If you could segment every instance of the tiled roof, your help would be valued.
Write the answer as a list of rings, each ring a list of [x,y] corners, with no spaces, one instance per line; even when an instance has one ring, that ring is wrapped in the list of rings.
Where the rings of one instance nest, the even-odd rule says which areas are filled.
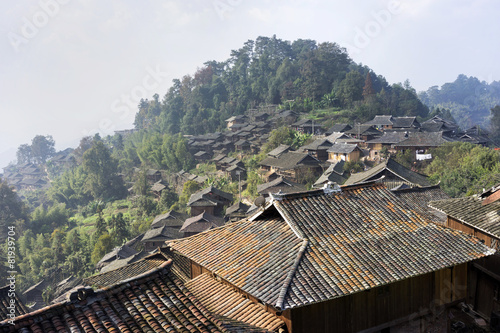
[[[393,125],[394,121],[393,117],[390,115],[376,115],[373,119],[369,121],[364,123],[363,125]]]
[[[450,141],[443,137],[443,132],[410,132],[407,139],[397,143],[395,146],[400,147],[436,147]]]
[[[346,181],[346,177],[344,177],[344,172],[343,168],[345,163],[346,162],[342,160],[335,163],[331,164],[328,168],[316,181],[313,186],[317,188],[322,187],[325,183],[329,182],[334,182],[340,185]]]
[[[409,128],[414,126],[415,127],[420,127],[420,125],[417,121],[415,116],[406,116],[404,117],[393,117],[393,127],[396,128]]]
[[[337,153],[348,154],[352,152],[357,149],[359,150],[359,149],[356,144],[338,143],[336,143],[329,148],[328,148],[327,152]]]
[[[141,241],[143,242],[148,241],[158,241],[163,240],[181,238],[183,234],[179,232],[179,228],[174,228],[166,226],[162,226],[164,227],[150,229],[150,230],[146,231]]]
[[[149,255],[151,254],[145,251],[141,251],[129,257],[122,259],[117,259],[110,262],[105,266],[100,269],[100,273],[102,273],[117,269],[136,262]],[[141,236],[144,236],[144,234],[141,234]],[[141,239],[142,242],[142,237]]]
[[[101,259],[96,265],[97,268],[100,268],[106,264],[107,262],[112,261],[116,259],[123,259],[131,256],[137,253],[137,251],[130,247],[126,245],[122,245],[122,246],[114,248],[112,251],[104,255]]]
[[[184,224],[180,230],[182,232],[202,232],[211,229],[216,228],[224,224],[223,220],[208,213],[204,212],[196,216],[191,217],[185,220]]]
[[[287,152],[280,156],[279,158],[269,157],[260,162],[260,165],[270,166],[278,168],[284,170],[292,169],[297,167],[300,165],[315,165],[320,164],[318,160],[312,156],[306,153],[291,152]]]
[[[148,272],[104,289],[95,291],[90,288],[80,289],[71,295],[68,301],[56,304],[16,318],[14,326],[5,321],[0,323],[0,332],[151,332],[263,332],[263,329],[257,329],[245,323],[225,319],[210,312],[202,304],[179,280],[170,273],[169,268],[171,260]]]
[[[408,133],[397,131],[385,131],[383,135],[381,137],[371,140],[367,141],[367,144],[378,143],[389,144],[393,144],[398,143],[408,138]]]
[[[214,194],[228,200],[232,202],[233,198],[232,194],[224,192],[212,186],[210,186],[197,192],[191,195],[191,196],[187,204],[187,206],[193,206],[195,202],[200,201],[208,201],[214,203],[214,205],[218,203],[219,201],[214,198]]]
[[[266,194],[269,192],[276,193],[280,191],[283,193],[287,193],[300,192],[305,190],[305,186],[288,180],[286,180],[282,177],[279,177],[274,180],[270,182],[262,184],[257,185],[257,191],[260,195],[264,193]]]
[[[493,236],[500,239],[500,201],[495,201],[485,205],[484,206],[482,201],[486,199],[479,195],[474,195],[472,196],[435,201],[430,201],[429,206],[438,210],[452,217],[453,218]]]
[[[147,272],[158,267],[164,263],[169,259],[161,253],[157,253],[143,258],[143,259],[119,268],[92,276],[84,279],[83,281],[85,285],[100,288],[107,287],[119,283],[119,282]]]
[[[345,132],[345,133],[353,135],[357,135],[358,133],[361,135],[383,135],[381,134],[383,133],[376,129],[373,125],[355,124],[353,128]]]
[[[176,227],[181,227],[186,217],[185,215],[174,211],[170,211],[166,213],[156,216],[151,225],[151,227],[155,228],[163,226]]]
[[[327,149],[333,145],[333,144],[334,143],[327,139],[316,139],[311,143],[300,147],[300,150],[304,151],[307,150],[312,150]]]
[[[226,209],[226,215],[227,215],[238,212],[245,213],[247,212],[250,207],[251,206],[249,206],[245,204],[240,201],[239,201],[234,204]]]
[[[450,198],[444,191],[443,192],[438,184],[433,186],[425,187],[416,187],[393,190],[395,189],[390,190],[398,197],[409,204],[417,209],[420,209],[422,214],[429,214],[432,220],[435,220],[444,224],[446,221],[446,215],[436,210],[429,207],[428,204],[431,201],[448,199]]]
[[[243,291],[278,309],[288,309],[328,300],[435,271],[474,260],[494,252],[474,237],[429,222],[408,205],[401,201],[381,184],[372,185],[344,187],[340,193],[326,193],[322,190],[280,196],[271,202],[266,209],[249,220],[243,220],[185,239],[173,241],[170,245],[172,249],[187,257]]]
[[[351,129],[353,127],[348,124],[336,124],[326,131],[326,134],[331,134],[337,132],[341,133]]]
[[[12,306],[11,300],[15,301],[14,305],[15,305],[14,311],[16,316],[22,315],[28,313],[29,311],[19,297],[15,291],[12,293],[11,289],[9,285],[0,288],[0,321],[7,319],[9,319],[8,315]]]
[[[379,178],[384,170],[388,170],[393,174],[405,180],[410,183],[414,184],[418,186],[430,186],[432,185],[426,176],[422,175],[411,170],[406,168],[395,161],[390,158],[377,165],[366,171],[361,172],[352,174],[343,185],[349,185],[358,184],[367,181],[374,180],[375,178]]]
[[[275,331],[280,327],[284,326],[284,322],[274,315],[266,311],[262,307],[243,297],[227,285],[217,281],[213,278],[207,272],[186,283],[186,287],[191,291],[210,312],[237,320],[246,322],[254,326],[262,328],[271,331]]]
[[[294,150],[288,145],[281,144],[276,148],[267,153],[268,156],[275,157],[277,158],[278,157],[284,153],[289,152],[287,151]]]

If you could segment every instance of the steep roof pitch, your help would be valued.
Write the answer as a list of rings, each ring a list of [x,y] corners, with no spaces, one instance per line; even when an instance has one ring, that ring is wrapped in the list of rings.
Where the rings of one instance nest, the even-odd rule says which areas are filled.
[[[388,144],[395,144],[407,139],[409,135],[408,133],[397,131],[385,131],[381,137],[371,140],[367,141],[367,144],[377,143]]]
[[[500,238],[500,201],[497,200],[487,204],[483,204],[485,198],[479,195],[474,195],[472,196],[435,201],[430,201],[429,206],[438,210],[452,217],[453,218],[482,231],[496,238]],[[498,191],[493,193],[500,194]]]
[[[353,127],[348,124],[334,124],[331,128],[327,130],[325,134],[329,135],[330,134],[335,133],[337,132],[342,133],[351,129]]]
[[[409,206],[401,201],[382,185],[343,187],[340,193],[324,190],[278,196],[261,213],[256,215],[250,220],[244,220],[182,240],[175,241],[170,244],[173,250],[189,258],[245,292],[278,309],[287,309],[329,300],[467,262],[495,253],[477,239],[457,231],[430,223]]]
[[[292,146],[281,144],[276,148],[267,153],[267,155],[273,157],[277,158],[281,155],[292,150],[294,150],[290,147]]]
[[[373,180],[380,177],[383,171],[386,170],[403,179],[410,183],[414,184],[418,186],[430,186],[432,185],[428,179],[428,177],[415,172],[405,167],[393,160],[394,159],[389,158],[388,160],[382,162],[377,165],[366,171],[361,172],[352,174],[343,185],[351,185],[361,183],[366,181]]]
[[[327,139],[328,138],[325,138],[321,139],[317,139],[310,143],[299,148],[299,149],[303,151],[310,150],[319,150],[323,149],[325,150],[332,146],[334,143]]]
[[[174,211],[169,211],[169,212],[162,214],[156,216],[151,225],[152,228],[156,228],[164,226],[175,227],[181,227],[186,217],[185,215]]]
[[[0,332],[12,332],[12,328],[21,332],[170,332],[228,332],[239,331],[262,332],[266,330],[256,328],[244,323],[231,320],[227,320],[208,311],[196,297],[174,276],[170,272],[171,261],[167,261],[161,265],[143,274],[94,292],[91,288],[82,288],[70,295],[70,300],[52,305],[16,318],[14,327],[6,321],[0,322]]]
[[[274,180],[267,183],[257,185],[257,192],[260,194],[271,192],[275,193],[280,191],[283,193],[287,193],[300,192],[305,190],[305,186],[288,180],[286,180],[282,177],[279,177]]]
[[[345,162],[343,159],[338,162],[331,164],[328,168],[316,181],[313,186],[316,188],[321,187],[328,182],[334,182],[340,185],[344,183],[346,179],[344,176],[344,170],[343,170]]]
[[[206,204],[211,204],[215,206],[219,201],[214,198],[213,195],[219,196],[229,201],[233,200],[232,194],[224,192],[212,186],[210,186],[197,192],[192,194],[186,206],[194,206],[199,201],[203,201],[202,206]]]
[[[275,331],[280,327],[284,326],[284,322],[274,315],[265,311],[265,309],[249,300],[237,293],[229,286],[221,283],[217,281],[207,273],[205,273],[185,283],[186,287],[199,299],[201,303],[205,305],[208,310],[214,313],[225,317],[229,317],[237,320],[244,321],[254,326],[262,328],[271,331]]]
[[[196,216],[191,217],[185,220],[184,224],[180,230],[182,232],[201,232],[221,226],[224,223],[222,219],[216,217],[204,211],[204,212]]]
[[[386,125],[384,126],[392,125],[394,124],[394,120],[392,116],[390,115],[376,115],[373,119],[367,122],[363,123],[363,125]]]
[[[353,128],[345,132],[345,133],[353,135],[358,135],[358,133],[361,135],[381,135],[383,134],[372,125],[359,124],[355,124]]]

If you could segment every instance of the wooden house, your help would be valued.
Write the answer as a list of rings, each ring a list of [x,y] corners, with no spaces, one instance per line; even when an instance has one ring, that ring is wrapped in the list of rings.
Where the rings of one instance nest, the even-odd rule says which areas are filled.
[[[206,188],[191,195],[187,205],[191,210],[191,216],[197,216],[204,212],[208,213],[212,215],[221,216],[224,208],[232,204],[233,198],[232,194],[224,192],[212,186]]]
[[[359,161],[363,154],[362,150],[355,144],[339,143],[335,143],[329,147],[326,151],[328,154],[328,161],[334,163],[334,162],[343,161],[349,162],[353,161],[354,162]]]
[[[248,119],[245,115],[236,115],[238,116],[233,116],[225,120],[225,121],[227,124],[227,128],[232,130],[233,128],[237,128],[233,125],[241,125],[245,123]]]
[[[319,176],[322,172],[322,168],[319,160],[306,153],[293,152],[289,152],[278,156],[280,158],[268,157],[259,163],[261,170],[266,172],[273,171],[280,175],[288,178],[299,183],[305,175],[309,174]]]
[[[331,164],[328,168],[316,181],[313,185],[313,188],[321,188],[325,186],[328,182],[335,183],[341,185],[348,179],[344,170],[345,161],[343,160],[338,161],[338,162]]]
[[[302,119],[292,124],[291,127],[297,131],[307,134],[312,134],[316,135],[317,134],[321,134],[322,130],[321,126],[319,123],[315,123],[314,120],[308,119]]]
[[[226,169],[225,171],[227,176],[233,181],[235,181],[246,180],[247,176],[246,170],[244,167],[237,165],[232,165],[232,166]]]
[[[397,151],[405,152],[406,150],[410,150],[413,155],[415,160],[421,159],[418,155],[426,155],[428,149],[438,147],[448,142],[452,142],[449,139],[443,136],[443,132],[408,132],[408,138],[398,143],[393,144]]]
[[[409,132],[393,131],[385,131],[382,136],[366,142],[367,147],[370,149],[370,153],[369,157],[373,160],[380,159],[380,152],[383,148],[387,149],[388,153],[395,154],[398,152],[395,148],[395,145],[405,140],[409,137]]]
[[[143,246],[145,251],[148,252],[155,250],[156,248],[165,246],[165,242],[174,239],[181,238],[183,235],[179,228],[170,227],[166,225],[157,228],[153,228],[145,232],[140,242]]]
[[[373,119],[369,121],[364,123],[363,125],[367,125],[374,126],[379,130],[383,131],[390,130],[396,130],[394,129],[403,130],[408,130],[417,129],[421,127],[420,123],[417,120],[415,116],[398,117],[394,117],[390,115],[376,115]]]
[[[402,184],[406,184],[410,187],[425,187],[433,185],[429,180],[427,176],[420,174],[409,169],[398,163],[391,158],[386,160],[365,171],[352,174],[350,176],[344,184],[345,185],[351,185],[380,179],[390,190]]]
[[[323,162],[328,160],[328,154],[327,150],[334,145],[334,143],[327,139],[317,139],[312,142],[299,148],[299,151],[301,151],[309,154],[314,157],[320,161],[324,161]]]
[[[267,153],[267,157],[268,156],[276,158],[279,158],[281,155],[291,151],[294,151],[292,147],[288,145],[280,144],[279,146],[272,150]]]
[[[31,311],[39,309],[45,306],[46,304],[43,298],[43,292],[45,288],[46,288],[48,284],[45,280],[41,280],[41,281],[32,286],[25,290],[22,294],[26,300],[25,304],[29,307]]]
[[[468,299],[466,303],[471,304],[472,309],[480,314],[488,320],[500,317],[500,301],[498,297],[498,293],[500,289],[500,257],[499,253],[500,247],[500,186],[497,185],[479,195],[475,195],[459,198],[455,198],[436,201],[430,201],[429,206],[442,212],[447,215],[446,226],[460,231],[478,238],[486,245],[498,250],[495,255],[484,259],[474,264],[472,268],[469,272],[470,278]]]
[[[249,206],[245,204],[240,201],[239,201],[234,204],[226,209],[225,216],[224,218],[227,223],[227,221],[232,222],[234,222],[242,219],[246,217],[246,214],[250,206]]]
[[[222,226],[224,222],[222,218],[214,216],[204,211],[200,214],[186,219],[183,225],[179,231],[183,233],[184,237],[188,237],[208,230]]]
[[[174,228],[180,228],[186,218],[185,214],[179,213],[175,211],[169,211],[169,212],[162,214],[156,216],[151,225],[151,228],[159,228],[165,226],[171,227]]]
[[[202,163],[206,162],[211,159],[211,155],[209,154],[205,151],[197,151],[193,156],[196,161],[200,163]]]
[[[306,189],[304,185],[286,179],[282,177],[279,177],[267,183],[257,185],[257,190],[258,194],[264,197],[269,196],[269,193],[293,193],[305,191]]]
[[[331,135],[334,133],[343,133],[353,128],[348,124],[335,124],[326,131],[325,134],[327,136]]]
[[[184,239],[173,241],[169,244],[173,254],[188,259],[189,265],[179,268],[187,278],[195,279],[204,274],[213,275],[247,298],[283,321],[289,333],[304,332],[358,332],[364,330],[381,331],[405,321],[414,320],[425,330],[425,321],[419,322],[422,316],[431,312],[433,306],[447,306],[463,300],[467,292],[467,266],[476,260],[491,255],[492,250],[475,238],[452,229],[438,226],[424,218],[380,184],[366,184],[362,186],[337,187],[301,193],[274,196],[264,209],[252,217]]]
[[[375,128],[373,125],[355,124],[353,128],[345,132],[344,133],[349,135],[354,138],[361,140],[366,141],[372,140],[378,137],[382,136],[383,133]]]

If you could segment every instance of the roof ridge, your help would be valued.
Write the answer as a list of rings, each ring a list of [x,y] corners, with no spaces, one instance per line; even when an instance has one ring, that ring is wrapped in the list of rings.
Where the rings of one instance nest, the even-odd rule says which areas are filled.
[[[283,303],[289,287],[304,253],[309,243],[308,239],[303,239],[301,246],[298,251],[297,255],[291,268],[288,272],[285,280],[279,294],[276,304],[276,308],[281,310],[283,307]]]

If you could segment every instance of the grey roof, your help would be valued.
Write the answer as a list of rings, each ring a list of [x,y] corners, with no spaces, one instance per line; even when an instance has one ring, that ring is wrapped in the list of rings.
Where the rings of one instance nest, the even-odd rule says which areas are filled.
[[[420,123],[417,121],[415,116],[407,116],[403,117],[393,117],[393,123],[394,121],[393,127],[400,128],[420,127]]]
[[[222,219],[214,216],[204,211],[204,212],[196,216],[186,219],[180,231],[183,232],[201,232],[222,226],[224,223]]]
[[[168,187],[164,185],[160,182],[158,182],[154,183],[151,187],[151,190],[155,192],[160,192],[164,190],[164,189]]]
[[[497,199],[500,197],[498,188],[495,192],[491,193],[487,192],[488,196],[476,195],[466,197],[449,199],[429,202],[429,206],[438,210],[459,221],[482,231],[500,240],[500,201]]]
[[[451,198],[437,185],[424,187],[410,187],[406,184],[402,184],[396,189],[390,189],[394,194],[405,202],[420,210],[421,214],[429,216],[431,220],[440,222],[445,225],[446,219],[446,215],[428,206],[429,202],[437,200],[442,200]]]
[[[235,146],[241,146],[248,145],[249,147],[250,143],[250,142],[246,140],[242,139],[240,141],[239,139],[236,143],[235,141]]]
[[[250,207],[251,206],[249,206],[245,204],[240,201],[239,201],[234,204],[226,209],[226,215],[229,215],[237,212],[246,213]]]
[[[306,153],[291,152],[287,152],[279,157],[280,158],[269,157],[261,161],[260,165],[270,166],[278,168],[284,170],[293,169],[301,165],[319,165],[320,162],[312,156]]]
[[[105,265],[105,263],[112,261],[116,259],[123,259],[131,256],[137,253],[138,252],[134,249],[126,245],[122,245],[122,246],[114,248],[112,251],[104,255],[102,259],[97,263],[96,267],[100,269],[101,267]]]
[[[299,148],[303,151],[308,150],[325,150],[332,146],[334,143],[327,138],[323,138],[325,139],[317,139],[310,143]]]
[[[398,177],[403,179],[408,182],[416,185],[417,186],[430,186],[432,185],[428,179],[428,177],[421,174],[415,172],[405,167],[393,160],[390,158],[382,162],[377,165],[366,171],[361,172],[352,174],[343,185],[349,185],[356,184],[376,179],[381,177],[384,171],[387,170]]]
[[[305,186],[291,181],[289,180],[285,180],[283,177],[279,177],[274,180],[270,182],[258,185],[257,186],[257,192],[260,194],[267,194],[268,192],[277,193],[281,191],[283,193],[291,193],[300,192],[305,190]]]
[[[381,137],[371,140],[370,140],[365,143],[370,144],[374,143],[391,144],[395,144],[407,139],[409,137],[409,133],[398,131],[385,131]]]
[[[173,227],[177,226],[181,227],[185,219],[185,215],[174,211],[169,211],[169,212],[156,216],[151,225],[151,227],[160,227],[165,225],[168,226]]]
[[[445,139],[443,136],[443,132],[409,132],[408,138],[394,145],[400,147],[435,147],[443,145],[445,143],[450,142],[450,140]]]
[[[338,133],[342,133],[351,129],[353,127],[348,124],[335,124],[326,131],[326,134]]]
[[[365,125],[377,125],[386,126],[393,125],[393,117],[390,115],[376,115],[373,119],[362,124]]]
[[[360,150],[356,144],[338,143],[336,143],[330,147],[327,151],[328,152],[346,154],[348,154],[352,152],[357,149]]]
[[[215,195],[219,196],[229,201],[233,201],[233,197],[232,194],[222,191],[212,186],[210,186],[206,188],[191,195],[191,196],[187,204],[189,206],[193,206],[195,202],[200,201],[205,201],[212,202],[216,204],[221,202],[214,198],[214,194]]]
[[[280,144],[279,146],[267,153],[267,155],[272,157],[276,157],[276,158],[285,153],[291,150],[294,150],[288,145]]]
[[[141,242],[154,241],[167,240],[174,239],[182,237],[182,234],[175,228],[170,227],[166,226],[162,226],[164,227],[150,229],[150,230],[146,231],[141,241]]]
[[[361,135],[381,135],[383,134],[372,125],[359,124],[355,124],[353,128],[345,132],[345,133],[353,135],[357,135],[358,133]]]
[[[339,184],[343,184],[347,179],[344,175],[344,167],[345,161],[341,160],[337,162],[332,164],[328,168],[316,181],[313,186],[316,188],[321,187],[328,182],[333,182]]]

